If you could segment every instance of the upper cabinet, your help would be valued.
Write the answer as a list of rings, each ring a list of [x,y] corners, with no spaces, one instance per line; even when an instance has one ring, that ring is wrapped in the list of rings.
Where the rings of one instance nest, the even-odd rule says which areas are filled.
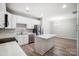
[[[15,15],[12,14],[8,12],[7,13],[6,11],[7,17],[8,26],[4,28],[7,29],[15,29],[16,28],[16,24]]]
[[[22,16],[15,15],[16,21],[17,19],[16,23],[26,24],[26,22],[28,22],[26,18]]]
[[[16,23],[14,15],[6,11],[6,4],[4,3],[0,3],[0,28],[11,29],[15,29],[16,27]]]
[[[14,28],[15,30],[16,26],[16,20],[17,22],[16,18],[16,15],[13,15],[12,13],[12,28]]]
[[[27,29],[34,29],[34,25],[40,25],[40,21],[37,21],[39,20],[29,18],[29,23],[27,23]]]
[[[17,19],[16,23],[26,24],[27,25],[26,28],[29,29],[34,29],[34,25],[40,25],[40,21],[35,19],[29,18],[28,17],[16,16],[16,21]]]
[[[4,28],[5,26],[4,27],[5,23],[4,20],[5,22],[5,18],[6,8],[5,3],[0,3],[0,28]]]

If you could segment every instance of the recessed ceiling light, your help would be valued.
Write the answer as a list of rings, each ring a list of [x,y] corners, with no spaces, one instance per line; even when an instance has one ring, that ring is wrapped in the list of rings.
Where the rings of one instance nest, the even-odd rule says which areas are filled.
[[[31,8],[27,7],[25,8],[28,13],[30,10],[30,9]]]
[[[68,5],[63,5],[62,8],[66,8],[67,6]]]

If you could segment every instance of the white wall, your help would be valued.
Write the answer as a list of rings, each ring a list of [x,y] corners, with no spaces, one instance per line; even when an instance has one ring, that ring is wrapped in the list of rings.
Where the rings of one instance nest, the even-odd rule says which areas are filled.
[[[71,39],[75,39],[76,41],[77,35],[76,30],[76,26],[77,18],[69,18],[71,19],[67,19],[57,20],[50,22],[50,33],[56,34],[58,37]]]
[[[45,34],[49,34],[50,32],[50,27],[49,23],[48,18],[44,17],[42,20],[42,25],[43,33]]]

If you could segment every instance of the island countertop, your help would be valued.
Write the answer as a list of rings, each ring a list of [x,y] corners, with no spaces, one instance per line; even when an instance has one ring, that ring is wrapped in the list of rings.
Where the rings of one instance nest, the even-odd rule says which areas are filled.
[[[45,34],[36,36],[38,38],[44,39],[48,39],[52,38],[56,36],[56,34]]]

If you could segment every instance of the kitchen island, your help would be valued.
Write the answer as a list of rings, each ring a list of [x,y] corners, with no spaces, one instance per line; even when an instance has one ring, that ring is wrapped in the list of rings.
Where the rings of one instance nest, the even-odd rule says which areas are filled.
[[[54,47],[54,45],[53,40],[56,35],[54,34],[42,34],[44,35],[40,35],[36,36],[35,41],[35,52],[36,52],[42,55],[52,48]]]

